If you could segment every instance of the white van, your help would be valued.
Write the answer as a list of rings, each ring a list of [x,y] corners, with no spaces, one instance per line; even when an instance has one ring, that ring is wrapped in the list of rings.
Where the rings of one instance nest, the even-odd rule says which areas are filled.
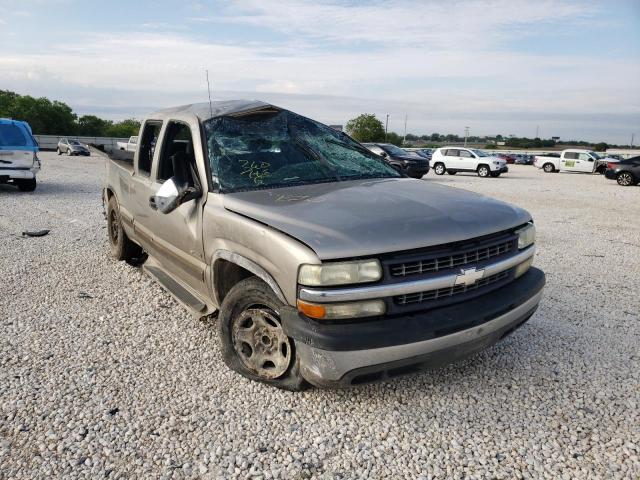
[[[452,176],[459,172],[472,172],[481,177],[498,177],[500,174],[508,172],[507,162],[499,157],[488,154],[481,150],[462,147],[457,147],[449,146],[436,149],[433,153],[430,162],[430,166],[437,175],[442,175],[446,172]]]

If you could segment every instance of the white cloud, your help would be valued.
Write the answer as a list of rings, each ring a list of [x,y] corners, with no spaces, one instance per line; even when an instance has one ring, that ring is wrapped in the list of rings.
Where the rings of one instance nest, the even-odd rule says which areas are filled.
[[[541,24],[562,20],[564,25],[591,21],[592,6],[583,2],[469,1],[416,3],[391,1],[348,6],[334,3],[250,0],[231,4],[212,19],[200,16],[202,21],[249,25],[283,33],[292,41],[218,43],[197,38],[186,33],[118,32],[103,34],[77,32],[71,39],[50,42],[45,49],[11,54],[10,49],[0,50],[0,78],[3,86],[23,93],[44,92],[51,96],[64,92],[62,99],[74,106],[111,106],[104,111],[138,112],[142,106],[162,107],[204,98],[206,87],[204,71],[209,68],[215,97],[241,91],[245,96],[285,100],[288,106],[299,106],[304,112],[329,122],[344,122],[353,115],[365,111],[381,114],[391,113],[394,120],[409,114],[415,131],[445,130],[445,126],[473,122],[489,134],[493,127],[506,134],[501,125],[517,127],[523,135],[539,119],[555,115],[564,125],[576,125],[575,116],[589,115],[594,129],[599,125],[593,113],[640,116],[640,64],[636,59],[600,58],[596,69],[590,56],[521,54],[507,48],[510,39],[540,31]],[[163,24],[146,22],[140,30],[151,30]],[[199,13],[211,12],[211,7],[200,6]]]

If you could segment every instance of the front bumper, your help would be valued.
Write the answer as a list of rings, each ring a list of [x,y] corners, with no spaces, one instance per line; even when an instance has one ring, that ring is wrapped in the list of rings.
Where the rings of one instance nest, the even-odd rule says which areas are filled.
[[[509,171],[508,167],[506,164],[505,166],[498,168],[494,170],[492,170],[493,172],[506,173]]]
[[[410,177],[415,178],[420,178],[429,172],[429,168],[428,164],[423,165],[412,165],[408,166],[404,169],[404,173]]]
[[[526,274],[500,289],[464,302],[428,311],[411,314],[350,322],[321,323],[302,316],[293,307],[285,307],[281,313],[285,333],[296,340],[296,348],[300,359],[302,375],[312,384],[322,387],[339,387],[374,381],[437,366],[458,360],[492,345],[524,323],[535,311],[540,300],[545,282],[544,272],[532,267]]]

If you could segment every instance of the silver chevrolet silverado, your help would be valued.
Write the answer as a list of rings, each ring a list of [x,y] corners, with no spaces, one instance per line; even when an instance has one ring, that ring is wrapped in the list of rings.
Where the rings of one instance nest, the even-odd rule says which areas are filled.
[[[110,160],[106,162],[106,181],[103,193],[111,252],[115,258],[139,264],[196,317],[216,315],[222,355],[229,368],[249,378],[290,390],[301,390],[309,384],[322,387],[351,385],[388,378],[455,361],[496,343],[528,320],[538,306],[546,279],[543,272],[533,267],[535,231],[531,217],[525,210],[469,192],[404,177],[385,161],[343,133],[279,107],[256,101],[228,101],[189,105],[155,112],[143,121],[133,162]]]

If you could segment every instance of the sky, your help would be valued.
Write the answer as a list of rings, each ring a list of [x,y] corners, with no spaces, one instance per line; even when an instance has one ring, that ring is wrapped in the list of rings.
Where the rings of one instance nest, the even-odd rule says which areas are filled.
[[[406,115],[408,132],[419,134],[452,133],[462,135],[467,125],[472,135],[507,135],[552,137],[628,144],[633,132],[640,141],[640,0],[566,0],[332,1],[312,0],[148,1],[0,0],[0,89],[65,101],[79,114],[95,114],[110,119],[140,118],[156,109],[208,100],[205,70],[209,70],[213,99],[247,98],[264,100],[329,124],[342,124],[361,113],[372,113],[384,121],[389,114],[389,130],[403,134]]]

